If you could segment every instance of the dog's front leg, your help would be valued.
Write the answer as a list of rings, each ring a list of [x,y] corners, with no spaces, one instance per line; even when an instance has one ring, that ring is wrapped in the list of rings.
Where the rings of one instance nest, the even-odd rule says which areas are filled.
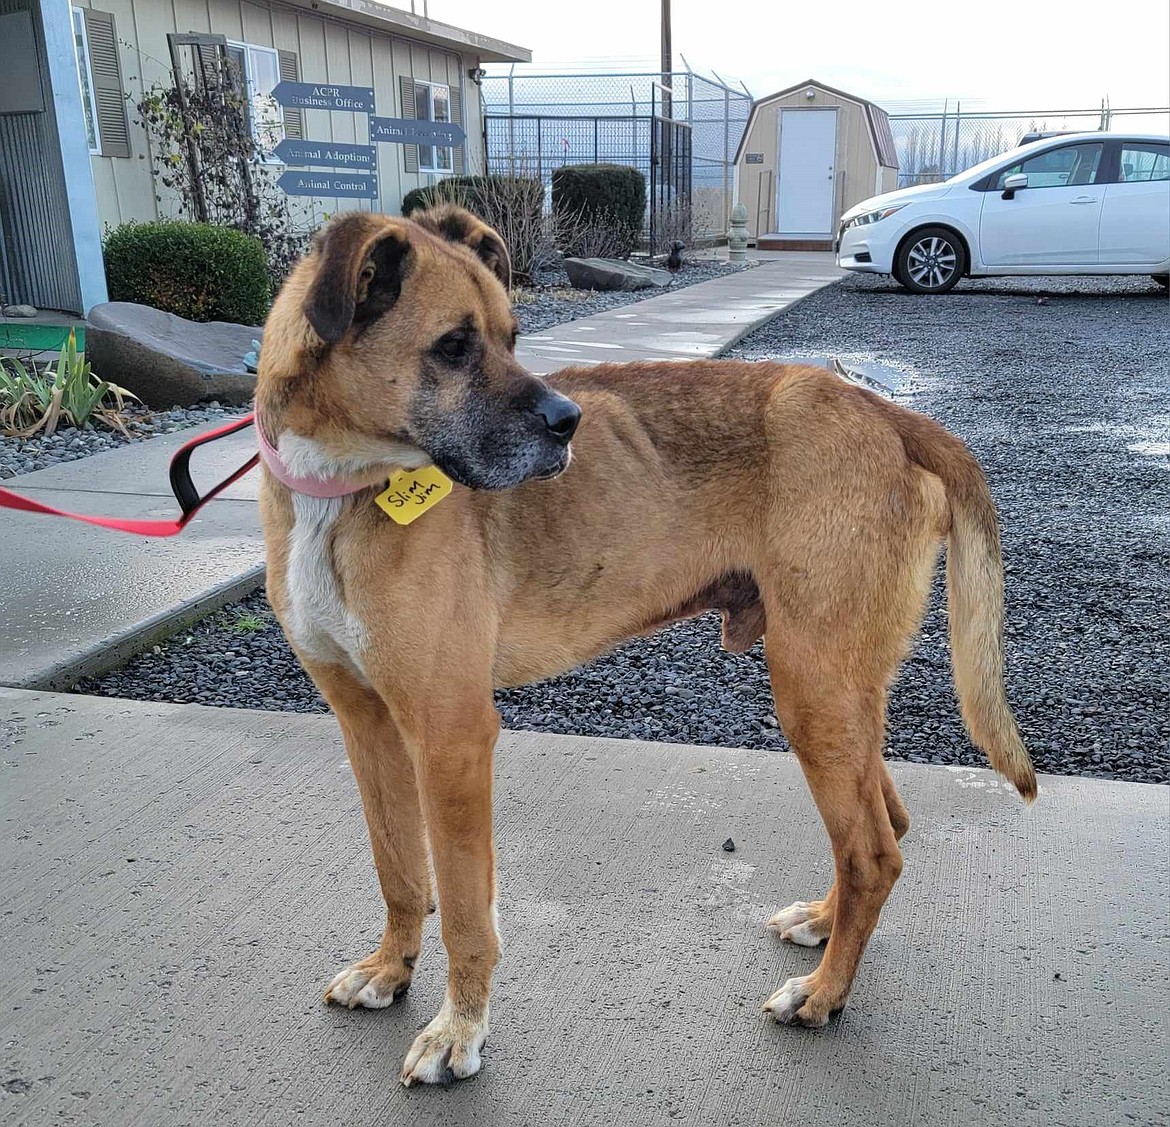
[[[480,1069],[480,1051],[487,1036],[490,982],[500,951],[495,902],[495,879],[492,828],[492,756],[500,725],[489,691],[477,703],[454,691],[441,715],[429,714],[414,717],[404,708],[404,724],[413,752],[438,886],[442,933],[449,960],[447,992],[439,1013],[418,1036],[407,1054],[402,1073],[402,1083],[441,1083],[475,1074]]]

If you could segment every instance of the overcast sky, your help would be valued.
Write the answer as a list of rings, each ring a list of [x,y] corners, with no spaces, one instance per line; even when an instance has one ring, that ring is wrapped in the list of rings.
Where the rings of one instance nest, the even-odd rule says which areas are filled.
[[[713,0],[672,0],[675,62],[683,54],[694,70],[741,80],[758,97],[811,77],[895,109],[918,108],[918,102],[963,99],[971,108],[1058,109],[1096,107],[1106,94],[1114,107],[1170,104],[1170,2],[1166,0],[1111,0],[1101,6],[1044,0],[959,4],[928,0],[766,0],[720,3]],[[659,2],[649,0],[428,0],[431,18],[488,34],[533,49],[534,71],[556,71],[601,61],[614,70],[656,69],[659,47]]]

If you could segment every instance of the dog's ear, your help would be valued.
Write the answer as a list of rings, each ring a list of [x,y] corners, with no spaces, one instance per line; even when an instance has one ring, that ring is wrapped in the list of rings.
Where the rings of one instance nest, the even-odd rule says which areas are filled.
[[[336,219],[314,237],[316,272],[305,299],[303,311],[314,331],[326,343],[337,343],[353,325],[368,324],[390,309],[399,298],[411,250],[406,225],[399,223],[390,224],[383,218],[364,213],[355,213]]]
[[[411,218],[421,226],[444,239],[468,246],[508,289],[511,284],[510,257],[505,243],[497,232],[473,213],[455,205],[448,204],[414,213]]]

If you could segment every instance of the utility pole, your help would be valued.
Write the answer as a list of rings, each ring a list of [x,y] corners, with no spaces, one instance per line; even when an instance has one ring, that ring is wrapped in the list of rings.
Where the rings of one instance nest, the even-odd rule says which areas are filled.
[[[670,87],[673,67],[671,37],[671,13],[670,0],[661,0],[661,82],[664,87]],[[662,117],[671,118],[671,95],[669,90],[664,90],[662,96]]]

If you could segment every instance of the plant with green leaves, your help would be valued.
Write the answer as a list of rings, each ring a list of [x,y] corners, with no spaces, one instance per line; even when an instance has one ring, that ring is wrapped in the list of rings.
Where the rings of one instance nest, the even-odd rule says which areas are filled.
[[[38,368],[35,362],[0,356],[0,432],[10,436],[26,438],[39,434],[53,435],[62,423],[81,428],[95,420],[126,435],[124,413],[127,400],[138,399],[133,393],[109,381],[97,378],[83,351],[77,351],[76,332],[71,329],[56,361]]]

